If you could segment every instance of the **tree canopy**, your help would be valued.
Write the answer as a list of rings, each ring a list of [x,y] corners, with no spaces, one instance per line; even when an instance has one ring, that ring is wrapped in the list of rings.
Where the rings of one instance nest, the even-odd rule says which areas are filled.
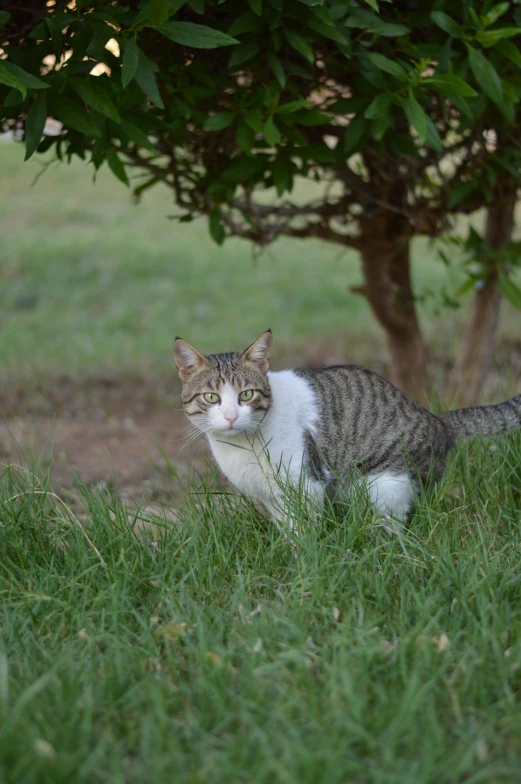
[[[518,105],[521,94],[521,6],[516,2],[379,2],[375,0],[184,0],[81,0],[43,4],[25,1],[23,6],[13,1],[0,15],[4,59],[0,60],[0,94],[2,127],[23,130],[27,157],[52,148],[60,159],[87,158],[97,170],[105,161],[120,181],[131,185],[136,197],[159,182],[167,183],[180,210],[180,221],[207,214],[211,234],[218,243],[235,234],[265,246],[279,236],[316,237],[361,251],[365,282],[363,290],[386,333],[395,366],[400,352],[410,358],[393,379],[403,387],[416,374],[421,385],[424,359],[409,273],[409,239],[415,234],[437,235],[447,229],[451,216],[496,203],[516,192],[521,160]],[[494,273],[508,298],[520,305],[521,294],[509,274],[517,258],[511,253]],[[478,237],[483,264],[473,267],[471,279],[486,284],[491,275],[486,238]],[[306,202],[294,197],[294,183],[300,176],[318,182],[315,196]],[[48,116],[63,124],[57,135],[43,136]],[[267,202],[260,193],[273,188],[278,198]]]

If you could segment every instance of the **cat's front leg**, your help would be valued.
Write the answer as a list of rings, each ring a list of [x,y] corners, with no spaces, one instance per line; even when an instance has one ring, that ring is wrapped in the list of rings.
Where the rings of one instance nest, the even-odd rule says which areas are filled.
[[[283,532],[290,531],[298,535],[298,511],[302,509],[302,499],[310,507],[317,517],[321,516],[324,507],[325,489],[320,483],[307,481],[305,487],[291,488],[286,494],[281,490],[271,494],[270,499],[263,501],[278,529]],[[304,499],[301,497],[304,492]]]
[[[369,475],[366,479],[370,500],[376,509],[379,521],[387,533],[391,535],[398,533],[406,522],[414,501],[414,486],[408,474],[392,474],[385,471],[378,474]]]
[[[269,501],[265,501],[264,504],[278,530],[285,534],[295,531],[295,525],[296,521],[294,515],[288,514],[285,509],[283,499],[282,497],[273,497]]]

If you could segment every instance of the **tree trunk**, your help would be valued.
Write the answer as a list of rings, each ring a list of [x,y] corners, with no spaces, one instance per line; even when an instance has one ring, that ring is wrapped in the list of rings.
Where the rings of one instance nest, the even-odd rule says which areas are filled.
[[[365,281],[363,291],[369,302],[375,316],[385,332],[390,362],[390,380],[400,389],[415,398],[422,404],[427,406],[425,395],[425,371],[426,361],[425,350],[416,312],[410,277],[410,241],[413,230],[406,219],[385,209],[379,209],[369,215],[360,217],[362,269]]]
[[[475,291],[469,320],[464,333],[462,347],[450,379],[450,393],[459,405],[466,406],[476,403],[484,381],[491,367],[501,299],[498,276],[500,270],[498,264],[498,254],[490,253],[488,260],[488,278],[485,284]],[[485,240],[492,249],[500,251],[510,243],[514,224],[514,213],[516,202],[516,187],[506,179],[497,181],[493,203],[487,208],[485,234]]]

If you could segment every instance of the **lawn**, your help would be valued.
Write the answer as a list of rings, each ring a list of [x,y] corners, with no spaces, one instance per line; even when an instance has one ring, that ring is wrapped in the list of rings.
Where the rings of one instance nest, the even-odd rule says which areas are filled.
[[[416,784],[447,782],[518,782],[521,768],[521,531],[521,437],[459,451],[447,478],[433,498],[422,500],[406,534],[389,539],[360,502],[340,516],[328,510],[319,531],[302,513],[300,538],[294,546],[273,529],[246,503],[195,485],[176,525],[160,515],[145,523],[111,497],[84,491],[82,513],[70,511],[30,474],[12,468],[1,479],[2,507],[0,585],[3,612],[0,657],[0,780],[6,784],[122,783],[168,784],[175,782],[326,784],[357,782]]]
[[[520,782],[521,756],[521,434],[459,447],[440,486],[420,502],[406,532],[389,539],[360,498],[347,509],[327,509],[319,526],[301,510],[299,539],[285,539],[246,500],[227,495],[213,475],[194,476],[178,512],[126,505],[111,485],[80,486],[75,496],[56,496],[44,465],[23,457],[23,466],[0,466],[0,716],[0,784],[273,784],[414,784]],[[276,337],[275,364],[325,360],[382,363],[382,338],[363,301],[346,290],[360,279],[356,256],[317,242],[280,241],[254,263],[248,245],[237,240],[216,248],[201,222],[180,225],[165,218],[174,212],[168,192],[156,190],[137,207],[110,174],[101,171],[95,186],[85,166],[52,167],[30,188],[39,164],[22,164],[22,149],[5,142],[0,145],[3,187],[0,199],[0,348],[2,383],[25,386],[44,380],[173,376],[172,339],[178,333],[206,352],[241,347],[270,325]],[[425,331],[435,354],[453,356],[465,311],[441,309],[440,288],[453,292],[460,280],[457,269],[445,269],[427,242],[415,242],[414,272]],[[518,339],[520,315],[505,305],[500,332]]]

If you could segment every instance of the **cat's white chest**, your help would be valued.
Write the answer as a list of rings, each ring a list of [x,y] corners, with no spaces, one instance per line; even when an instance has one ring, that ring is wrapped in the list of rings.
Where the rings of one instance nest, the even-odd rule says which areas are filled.
[[[317,409],[313,392],[308,383],[291,371],[283,371],[276,373],[269,373],[272,401],[269,411],[256,436],[238,435],[232,439],[210,435],[209,440],[213,455],[221,470],[235,487],[245,494],[264,503],[269,503],[272,498],[277,495],[280,484],[289,481],[293,483],[298,482],[303,467],[305,436],[306,431],[314,432],[317,415]]]
[[[271,485],[273,478],[268,461],[262,451],[254,446],[244,438],[237,439],[232,442],[210,438],[209,440],[213,455],[220,469],[232,484],[241,492],[265,503],[269,500],[272,493]]]

